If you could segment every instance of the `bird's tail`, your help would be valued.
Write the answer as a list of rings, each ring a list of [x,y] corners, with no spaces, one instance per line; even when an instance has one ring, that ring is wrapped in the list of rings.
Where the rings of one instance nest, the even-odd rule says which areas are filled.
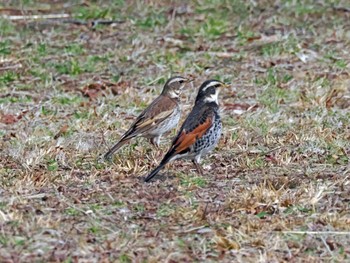
[[[111,159],[112,155],[117,151],[125,144],[129,141],[129,138],[125,137],[123,137],[104,155],[104,159],[108,160]]]
[[[147,182],[148,182],[162,169],[165,165],[166,164],[161,164],[156,168],[146,177],[144,181]]]
[[[163,167],[170,161],[173,156],[173,152],[171,149],[165,156],[161,162],[160,163],[158,167],[156,168],[146,177],[144,181],[147,182],[149,182]]]

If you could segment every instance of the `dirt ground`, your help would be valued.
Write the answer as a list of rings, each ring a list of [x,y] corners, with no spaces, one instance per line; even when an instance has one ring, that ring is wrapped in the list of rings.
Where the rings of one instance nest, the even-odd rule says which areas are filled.
[[[343,262],[350,261],[350,33],[350,2],[343,0],[298,1],[294,0],[261,1],[225,0],[170,1],[5,1],[0,4],[0,262],[312,262]],[[111,162],[98,162],[99,158],[113,145],[138,115],[160,92],[166,80],[173,75],[191,76],[196,80],[186,87],[182,95],[182,121],[191,108],[199,86],[205,79],[216,78],[232,85],[220,93],[220,105],[224,128],[222,138],[217,148],[203,160],[204,176],[198,175],[190,161],[177,161],[170,164],[149,184],[142,182],[145,175],[154,168],[167,150],[176,130],[166,135],[159,151],[142,138],[134,140],[115,155]]]

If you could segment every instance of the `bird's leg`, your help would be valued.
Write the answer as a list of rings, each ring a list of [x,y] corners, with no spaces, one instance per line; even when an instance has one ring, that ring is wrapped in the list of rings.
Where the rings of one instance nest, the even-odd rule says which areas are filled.
[[[193,161],[192,161],[195,166],[198,173],[202,176],[204,175],[203,169],[202,168],[199,163],[195,158]]]
[[[160,140],[161,136],[157,136],[159,137],[154,137],[150,139],[151,144],[156,148],[158,153],[156,157],[157,159],[162,157],[163,154],[161,150],[160,152],[160,146],[159,148],[160,142]]]
[[[159,137],[154,137],[150,138],[150,143],[157,149],[159,149]]]

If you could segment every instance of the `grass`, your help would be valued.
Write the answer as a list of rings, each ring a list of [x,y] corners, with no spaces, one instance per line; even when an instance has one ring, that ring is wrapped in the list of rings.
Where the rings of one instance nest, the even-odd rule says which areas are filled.
[[[350,260],[350,213],[349,198],[350,109],[348,37],[349,5],[346,1],[257,1],[253,4],[239,0],[229,1],[207,0],[188,3],[177,1],[153,1],[147,4],[138,1],[90,1],[76,6],[71,2],[50,4],[22,1],[19,11],[28,14],[51,14],[61,10],[82,22],[114,20],[115,24],[91,26],[41,20],[12,20],[0,17],[0,229],[0,261],[72,262],[76,261],[135,262],[281,262],[285,261],[310,262],[342,262]],[[215,78],[232,83],[231,88],[222,91],[220,97],[224,127],[223,136],[216,150],[202,161],[205,177],[198,176],[190,162],[178,161],[168,165],[152,183],[146,185],[142,179],[157,163],[167,149],[175,130],[165,137],[161,149],[155,150],[145,139],[136,139],[116,154],[110,164],[97,161],[129,126],[137,115],[157,96],[168,77],[176,74],[196,77],[193,85],[185,88],[182,100],[184,118],[191,106],[198,87],[206,79]],[[18,1],[6,1],[1,7],[19,8]]]

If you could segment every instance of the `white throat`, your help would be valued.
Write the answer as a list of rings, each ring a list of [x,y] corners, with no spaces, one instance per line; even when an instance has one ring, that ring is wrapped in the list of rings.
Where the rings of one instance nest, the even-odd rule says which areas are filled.
[[[184,85],[182,85],[179,89],[175,90],[171,90],[169,93],[170,98],[179,98],[182,88],[183,90]]]
[[[169,92],[169,97],[172,98],[179,98],[180,92],[181,91],[175,91],[173,90]]]
[[[212,94],[204,99],[204,101],[209,103],[212,102],[216,102],[214,103],[218,104],[218,92],[214,93],[216,94]]]

